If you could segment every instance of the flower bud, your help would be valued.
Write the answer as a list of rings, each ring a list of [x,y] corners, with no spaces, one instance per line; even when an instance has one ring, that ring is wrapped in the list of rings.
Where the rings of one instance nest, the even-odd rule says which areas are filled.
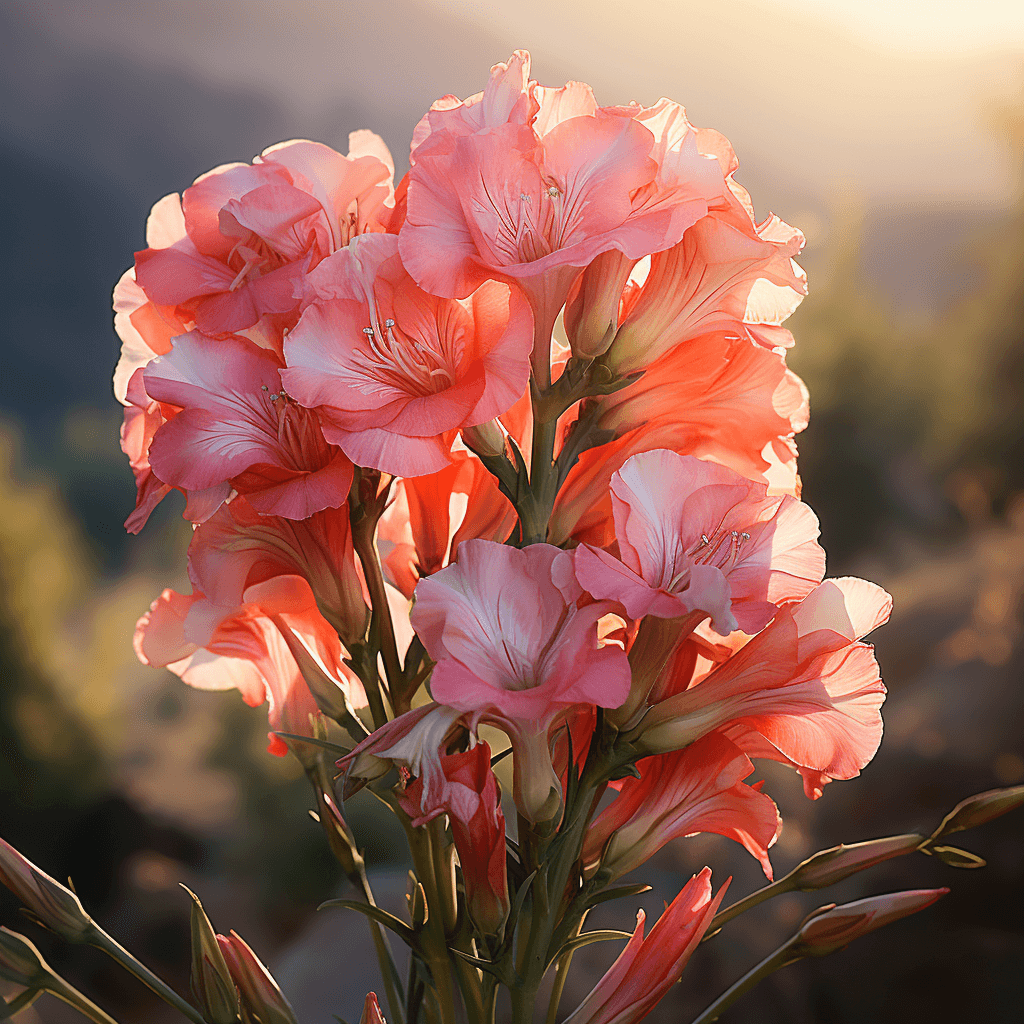
[[[968,798],[962,801],[946,816],[933,834],[933,839],[978,826],[1004,814],[1024,804],[1024,785],[988,791]]]
[[[350,877],[357,872],[357,868],[362,859],[355,845],[354,839],[336,803],[333,793],[329,792],[318,780],[311,776],[318,807],[317,817],[324,831],[329,847],[345,873]]]
[[[926,890],[913,890],[875,896],[847,904],[826,908],[808,918],[798,932],[791,947],[794,954],[799,957],[826,955],[843,948],[852,941],[885,925],[926,908],[948,893],[948,888]]]
[[[182,885],[193,901],[191,920],[192,954],[191,985],[205,1019],[211,1024],[234,1024],[239,1013],[238,992],[213,928],[198,897]]]
[[[217,940],[240,996],[243,1012],[263,1024],[297,1024],[294,1012],[273,978],[251,949],[237,933],[232,930],[230,936],[216,935]]]
[[[485,423],[463,429],[462,436],[464,443],[479,456],[502,457],[506,452],[506,444],[505,435],[499,423],[495,418]]]
[[[13,984],[27,988],[42,989],[46,988],[51,976],[51,971],[39,951],[29,939],[5,927],[0,927],[0,977]]]
[[[797,890],[810,891],[833,885],[864,869],[891,858],[912,852],[920,847],[926,837],[916,834],[907,834],[848,845],[842,844],[833,848],[816,853],[796,867],[788,877]]]
[[[612,343],[618,327],[621,297],[628,278],[637,261],[629,258],[616,249],[610,249],[596,257],[582,274],[566,306],[565,324],[573,355],[581,359],[593,359],[605,353]]]
[[[387,1023],[380,1009],[378,1001],[375,993],[372,992],[367,994],[362,1015],[360,1019],[360,1024],[387,1024]]]
[[[4,840],[0,839],[0,882],[7,886],[44,925],[69,941],[79,940],[92,926],[92,921],[75,894],[35,866]]]

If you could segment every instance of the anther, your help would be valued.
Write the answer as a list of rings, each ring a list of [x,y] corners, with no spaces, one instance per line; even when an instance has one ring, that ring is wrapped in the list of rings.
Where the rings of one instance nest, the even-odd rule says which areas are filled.
[[[362,329],[363,334],[369,337],[373,337],[375,332],[372,327],[366,327]]]
[[[389,329],[395,327],[395,320],[390,318],[385,320],[385,327]]]
[[[519,197],[521,201],[527,202],[528,203],[532,203],[532,197],[525,193],[521,193]]]
[[[271,394],[269,399],[273,402],[277,402],[279,398],[279,395],[275,394]]]
[[[263,392],[267,392],[269,390],[268,386],[264,384],[260,387]]]
[[[554,198],[560,196],[561,194],[560,190],[556,186],[552,185],[553,186],[549,186],[546,192],[549,197]]]
[[[702,545],[706,545],[709,544],[709,539],[706,534],[702,534],[701,537]]]
[[[750,534],[746,532],[744,532],[740,534],[740,536],[743,541],[746,541],[750,539]]]

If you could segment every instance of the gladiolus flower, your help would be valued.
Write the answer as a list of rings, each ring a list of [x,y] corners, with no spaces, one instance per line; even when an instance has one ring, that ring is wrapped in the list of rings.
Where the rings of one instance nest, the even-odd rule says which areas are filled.
[[[448,816],[465,883],[467,907],[475,925],[485,934],[498,934],[510,909],[506,867],[505,820],[501,808],[499,788],[490,764],[491,752],[487,742],[479,742],[468,751],[441,756],[440,764],[446,780],[443,799],[439,804],[425,801],[426,792],[422,779],[417,778],[407,786],[399,800],[416,827],[441,814]]]
[[[245,494],[256,511],[300,520],[326,508],[337,508],[346,502],[352,479],[353,465],[339,449],[327,443],[314,414],[298,405],[282,388],[282,364],[276,356],[241,338],[211,339],[195,332],[176,338],[169,354],[155,357],[142,372],[148,397],[180,411],[156,430],[149,447],[149,462],[158,480],[191,493],[219,488],[224,500],[232,488]]]
[[[824,576],[825,555],[816,541],[819,524],[809,508],[791,497],[767,497],[767,486],[750,481],[724,467],[663,449],[633,456],[611,479],[611,499],[620,558],[583,544],[575,552],[576,573],[581,585],[597,598],[620,601],[630,617],[684,618],[698,613],[710,615],[716,632],[725,635],[738,628],[752,634],[764,627],[782,601],[805,597]]]
[[[769,881],[773,876],[767,850],[773,845],[781,829],[781,819],[772,799],[741,781],[755,770],[748,757],[720,734],[711,734],[686,749],[640,761],[640,779],[627,778],[618,783],[619,794],[588,828],[583,855],[585,866],[599,866],[614,880],[639,866],[672,839],[704,831],[722,835],[741,843],[760,862]]]
[[[312,301],[284,345],[288,367],[281,375],[289,393],[305,406],[317,410],[327,440],[337,445],[358,464],[402,476],[416,476],[440,470],[453,461],[451,447],[458,429],[488,422],[511,407],[526,389],[533,322],[523,299],[505,284],[485,281],[463,302],[431,296],[417,287],[398,257],[398,240],[392,235],[362,236],[320,266],[310,278]]]
[[[710,868],[705,868],[697,875],[693,876],[663,913],[648,936],[644,936],[645,913],[638,911],[636,928],[624,950],[582,1003],[566,1020],[565,1024],[635,1024],[644,1018],[679,979],[690,957],[706,931],[728,887],[727,882],[712,899]]]
[[[0,881],[48,928],[67,939],[74,941],[79,940],[92,926],[92,919],[85,911],[77,895],[37,867],[4,840],[0,838]]]
[[[435,573],[456,557],[460,544],[467,539],[503,540],[510,534],[515,523],[515,513],[510,502],[499,490],[494,478],[477,458],[465,456],[437,473],[397,481],[394,490],[394,498],[378,523],[377,542],[383,569],[389,581],[411,600],[418,578]]]
[[[243,1010],[262,1024],[297,1024],[293,1010],[274,979],[244,940],[233,929],[228,937],[217,933],[216,938],[238,992]]]
[[[163,231],[136,259],[135,281],[154,306],[172,309],[177,319],[189,322],[206,335],[224,336],[245,331],[279,352],[281,335],[297,320],[301,278],[317,264],[361,232],[383,230],[389,212],[384,205],[391,193],[392,160],[380,139],[368,131],[351,134],[347,158],[318,143],[303,141],[284,142],[267,150],[250,165],[228,164],[203,175],[183,195],[179,205],[177,195],[161,200]]]
[[[889,617],[892,599],[881,588],[862,580],[845,578],[821,582],[802,602],[781,609],[771,624],[696,683],[681,679],[676,684],[683,689],[652,707],[636,730],[638,747],[649,753],[679,749],[718,728],[752,757],[774,757],[813,775],[850,779],[872,758],[881,738],[882,725],[879,710],[886,692],[870,647],[857,641]]]
[[[575,278],[593,259],[614,248],[633,260],[674,245],[726,187],[718,163],[699,154],[695,134],[688,124],[668,137],[662,124],[646,125],[633,108],[598,108],[589,87],[576,83],[561,90],[544,89],[529,81],[529,54],[519,50],[507,66],[497,66],[483,94],[461,104],[452,97],[439,101],[418,128],[409,177],[407,214],[399,235],[403,260],[420,286],[439,295],[466,296],[483,278],[498,277],[516,280],[529,296],[536,322],[535,358],[546,360],[552,326]]]
[[[573,574],[571,555],[549,545],[537,544],[520,549],[480,540],[467,540],[461,545],[458,561],[417,584],[412,623],[430,656],[436,661],[430,692],[438,702],[503,728],[513,743],[514,795],[518,809],[532,821],[546,821],[555,815],[561,802],[561,787],[552,765],[549,741],[550,727],[570,708],[581,703],[616,708],[627,696],[630,676],[627,658],[619,646],[598,644],[597,621],[613,608],[608,601],[579,606],[583,593]]]

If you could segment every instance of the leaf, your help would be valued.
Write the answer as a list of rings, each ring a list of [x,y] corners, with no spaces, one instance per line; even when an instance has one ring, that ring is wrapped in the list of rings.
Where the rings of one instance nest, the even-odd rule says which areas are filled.
[[[334,907],[340,907],[357,911],[374,920],[395,932],[411,948],[416,949],[416,935],[412,928],[407,925],[395,916],[377,906],[344,899],[333,899],[323,903],[316,909],[321,910]]]
[[[986,861],[981,857],[969,851],[950,846],[930,846],[927,850],[948,866],[960,869],[978,869],[986,866]]]
[[[652,887],[646,884],[633,884],[600,891],[587,899],[586,904],[589,907],[595,906],[601,903],[628,896],[638,895],[650,891]]]
[[[621,939],[627,940],[631,938],[631,933],[612,929],[603,929],[587,932],[567,941],[549,960],[549,965],[567,954],[587,945],[597,942]]]
[[[279,731],[275,731],[274,735],[285,740],[291,740],[318,747],[337,755],[337,760],[351,753],[351,749],[339,745],[326,740]]]
[[[481,970],[491,974],[508,987],[512,987],[514,980],[502,962],[492,962],[475,957],[453,947],[450,951],[464,961]]]

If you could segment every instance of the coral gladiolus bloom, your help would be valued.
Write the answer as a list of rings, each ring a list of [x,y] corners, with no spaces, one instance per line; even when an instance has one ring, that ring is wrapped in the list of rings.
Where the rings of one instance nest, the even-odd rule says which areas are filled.
[[[280,351],[281,332],[297,320],[301,279],[326,256],[346,245],[352,236],[367,231],[382,231],[386,223],[393,170],[390,157],[380,138],[366,131],[352,133],[347,158],[318,142],[290,141],[265,150],[251,165],[229,164],[203,175],[181,197],[166,197],[164,223],[175,225],[136,257],[136,282],[150,302],[175,311],[176,316],[209,335],[221,336],[256,329],[256,336]]]
[[[875,753],[882,735],[880,708],[886,693],[870,646],[857,641],[888,619],[892,599],[880,588],[863,580],[843,578],[821,582],[801,603],[783,608],[766,628],[696,683],[681,679],[675,685],[686,688],[652,707],[638,728],[640,748],[649,753],[679,749],[718,728],[753,757],[770,757],[798,766],[810,793],[809,780],[853,778]],[[746,740],[753,733],[753,747]]]
[[[424,801],[426,793],[422,780],[418,778],[408,785],[400,800],[415,827],[441,814],[448,816],[465,883],[467,906],[475,924],[484,933],[497,935],[510,909],[506,865],[505,819],[501,809],[499,788],[490,764],[491,752],[487,742],[479,742],[471,750],[442,756],[440,762],[446,781],[443,801],[432,805]]]
[[[810,508],[791,497],[768,497],[766,486],[748,480],[723,466],[662,449],[632,456],[612,478],[610,491],[620,558],[583,544],[575,552],[576,575],[582,585],[596,598],[619,601],[633,620],[649,614],[665,618],[682,618],[697,612],[709,614],[716,632],[725,635],[738,628],[752,635],[766,625],[782,601],[804,598],[821,580],[825,570],[825,553],[817,543],[818,523]]]
[[[496,65],[484,93],[461,104],[450,96],[439,101],[418,128],[409,175],[407,216],[399,234],[403,260],[418,284],[439,295],[464,296],[488,276],[516,279],[530,297],[536,321],[537,353],[546,358],[552,325],[578,272],[602,253],[615,248],[634,260],[677,243],[687,228],[707,213],[709,201],[722,195],[726,186],[719,163],[698,153],[696,135],[683,117],[667,132],[666,125],[633,117],[641,108],[599,108],[589,87],[576,83],[557,90],[544,89],[529,80],[529,54],[519,50],[507,65]]]
[[[642,777],[621,780],[618,797],[589,826],[583,851],[584,865],[600,865],[613,881],[639,866],[672,839],[706,831],[726,836],[742,844],[760,862],[769,881],[773,876],[767,852],[781,831],[781,818],[772,799],[742,781],[755,770],[750,758],[720,734],[712,734],[679,751],[642,760],[638,766]]]
[[[699,874],[692,877],[666,909],[648,935],[644,936],[645,914],[639,910],[635,930],[624,950],[582,1003],[566,1020],[565,1024],[635,1024],[645,1017],[679,979],[690,957],[706,931],[724,896],[728,883],[712,898],[710,869],[706,867]]]
[[[363,236],[322,264],[310,278],[312,301],[285,343],[287,368],[281,374],[289,393],[319,414],[326,439],[340,446],[355,463],[401,476],[417,476],[438,471],[452,462],[451,447],[458,429],[487,422],[510,408],[526,390],[533,323],[524,299],[504,284],[486,281],[463,302],[438,298],[419,289],[402,265],[394,235]]]
[[[583,594],[573,574],[571,555],[549,545],[537,544],[520,549],[481,540],[466,540],[460,548],[458,561],[418,584],[411,620],[428,653],[436,662],[430,688],[436,701],[503,728],[512,740],[514,759],[514,796],[520,811],[532,821],[546,821],[556,814],[561,801],[561,784],[553,769],[549,743],[550,727],[572,706],[582,704],[617,707],[628,695],[630,676],[626,655],[617,645],[599,645],[597,621],[614,607],[607,601],[578,606]]]

